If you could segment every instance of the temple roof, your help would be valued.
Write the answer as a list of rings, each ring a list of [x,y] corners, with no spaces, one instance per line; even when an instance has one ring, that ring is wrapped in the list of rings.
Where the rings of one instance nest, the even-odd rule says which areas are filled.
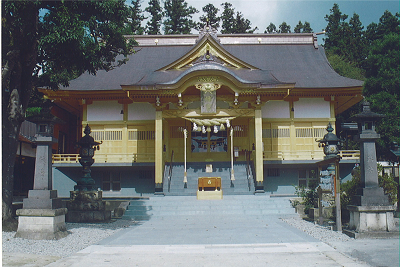
[[[309,89],[361,87],[364,82],[340,76],[334,71],[326,58],[324,48],[316,46],[313,34],[275,34],[218,35],[218,39],[211,35],[205,34],[199,40],[197,35],[165,36],[134,36],[139,44],[134,54],[130,55],[127,63],[110,71],[98,71],[96,76],[86,73],[71,81],[69,87],[64,87],[59,90],[83,91],[100,90],[120,90],[124,86],[130,86],[140,90],[149,90],[162,89],[164,85],[176,84],[190,73],[196,73],[200,75],[204,72],[222,73],[242,84],[260,84],[261,87],[288,86],[288,88],[305,88]]]

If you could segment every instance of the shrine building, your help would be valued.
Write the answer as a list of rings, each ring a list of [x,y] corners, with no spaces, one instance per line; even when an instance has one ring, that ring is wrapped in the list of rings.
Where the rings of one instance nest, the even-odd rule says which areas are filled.
[[[58,190],[59,197],[67,197],[82,174],[75,145],[82,136],[84,127],[88,124],[96,141],[101,142],[100,149],[95,152],[92,176],[105,197],[131,197],[149,194],[182,195],[196,195],[198,177],[221,177],[223,194],[252,194],[259,192],[280,195],[293,195],[296,185],[305,186],[318,179],[316,163],[324,158],[323,148],[318,147],[317,139],[322,139],[330,122],[335,129],[336,116],[362,100],[362,81],[342,77],[333,70],[326,57],[324,49],[317,44],[317,37],[314,33],[291,34],[218,34],[212,29],[205,28],[197,35],[150,35],[134,36],[138,45],[126,64],[109,71],[99,71],[96,76],[86,73],[55,92],[45,88],[39,89],[54,103],[53,113],[64,120],[65,124],[56,126],[55,133],[58,143],[54,145],[53,164],[53,189]],[[340,151],[341,180],[345,178],[358,161],[359,151]]]

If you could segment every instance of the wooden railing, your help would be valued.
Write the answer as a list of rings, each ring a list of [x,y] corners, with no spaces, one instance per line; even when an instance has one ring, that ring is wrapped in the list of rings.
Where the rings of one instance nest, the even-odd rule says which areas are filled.
[[[122,163],[143,162],[154,162],[155,158],[154,153],[127,154],[110,153],[108,154],[96,154],[94,157],[95,163]],[[79,163],[79,158],[80,158],[79,154],[53,154],[53,163]]]
[[[264,151],[263,154],[263,159],[266,160],[318,160],[322,160],[323,159],[325,155],[324,155],[323,151],[308,151],[302,150],[304,151]],[[341,160],[352,159],[359,159],[360,155],[360,151],[358,150],[342,150],[339,152],[339,156],[343,159]]]

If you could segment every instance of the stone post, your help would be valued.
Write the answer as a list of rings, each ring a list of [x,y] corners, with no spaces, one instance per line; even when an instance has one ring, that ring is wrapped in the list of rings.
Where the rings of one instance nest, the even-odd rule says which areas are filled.
[[[377,164],[375,140],[380,138],[380,135],[375,132],[375,122],[379,119],[383,117],[383,115],[372,112],[368,102],[364,100],[363,107],[363,111],[359,114],[353,116],[353,120],[357,121],[359,130],[360,154],[361,180],[361,186],[357,191],[353,205],[350,205],[346,208],[350,211],[350,230],[345,233],[356,238],[369,237],[378,237],[387,236],[389,232],[397,232],[396,235],[398,235],[398,229],[396,229],[394,222],[394,206],[389,203],[388,196],[384,194],[383,188],[379,187],[378,181]]]
[[[37,124],[36,146],[37,144],[36,155],[34,185],[33,190],[29,190],[28,194],[28,198],[23,199],[23,209],[17,210],[18,220],[19,222],[16,237],[41,240],[59,239],[67,235],[65,224],[65,216],[67,209],[62,207],[62,200],[57,197],[57,191],[52,189],[52,144],[58,142],[53,136],[54,123],[62,123],[64,122],[51,114],[49,109],[44,108],[40,114],[27,118],[28,120]]]

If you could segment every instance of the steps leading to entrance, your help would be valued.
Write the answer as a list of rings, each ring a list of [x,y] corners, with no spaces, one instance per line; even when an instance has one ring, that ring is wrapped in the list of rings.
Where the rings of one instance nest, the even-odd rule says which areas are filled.
[[[253,194],[255,190],[253,176],[250,167],[250,178],[247,177],[246,162],[234,162],[234,173],[235,179],[231,184],[231,169],[230,162],[216,162],[210,163],[203,162],[199,163],[187,163],[187,188],[184,188],[184,163],[173,163],[172,173],[170,181],[169,183],[167,178],[164,180],[163,191],[165,195],[178,196],[195,196],[198,188],[198,177],[221,177],[221,180],[223,195],[244,195]],[[206,172],[206,164],[212,164],[213,172]],[[170,166],[166,165],[165,172],[168,174]]]
[[[295,210],[291,206],[288,197],[277,197],[271,198],[265,195],[261,196],[247,195],[229,195],[220,200],[197,200],[195,196],[177,196],[153,197],[148,200],[132,200],[126,211],[124,216],[127,216],[136,220],[147,220],[154,216],[181,216],[202,215],[206,216],[219,215],[272,215],[295,214]]]

